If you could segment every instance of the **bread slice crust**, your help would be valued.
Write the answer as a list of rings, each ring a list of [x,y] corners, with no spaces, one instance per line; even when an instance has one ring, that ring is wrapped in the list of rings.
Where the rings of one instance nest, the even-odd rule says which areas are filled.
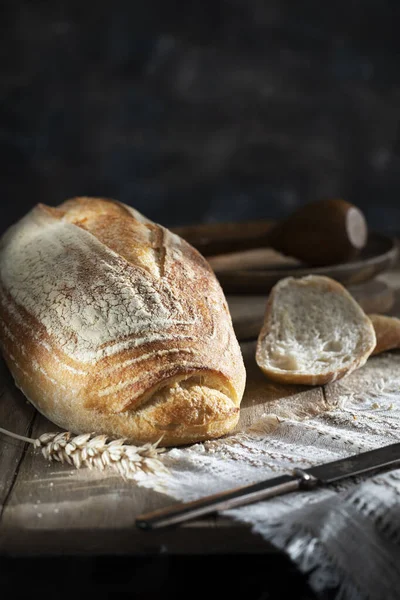
[[[386,315],[374,314],[368,314],[369,317],[374,327],[377,341],[375,348],[372,354],[373,356],[390,350],[400,349],[400,319],[396,317]]]
[[[311,275],[297,279],[292,277],[282,279],[272,289],[267,302],[263,325],[258,338],[256,352],[256,362],[267,377],[277,382],[308,385],[323,385],[341,378],[363,365],[376,347],[376,335],[371,321],[347,290],[339,282],[324,276]]]

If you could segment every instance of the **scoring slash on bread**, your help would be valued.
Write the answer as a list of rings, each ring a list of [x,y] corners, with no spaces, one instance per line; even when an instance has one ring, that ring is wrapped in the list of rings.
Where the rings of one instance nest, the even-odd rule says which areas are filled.
[[[289,277],[278,282],[271,291],[268,301],[262,329],[258,338],[256,353],[256,363],[269,378],[278,382],[309,385],[320,385],[332,382],[350,373],[364,364],[376,347],[376,336],[372,322],[347,290],[339,283],[327,277],[312,275],[297,279]]]
[[[237,423],[245,384],[245,368],[225,298],[217,279],[205,259],[183,239],[147,219],[135,210],[116,201],[90,198],[74,198],[55,208],[39,205],[5,233],[0,243],[0,340],[2,352],[17,385],[37,409],[55,424],[75,433],[97,432],[125,438],[137,444],[161,440],[164,446],[186,444],[223,435],[231,431]]]

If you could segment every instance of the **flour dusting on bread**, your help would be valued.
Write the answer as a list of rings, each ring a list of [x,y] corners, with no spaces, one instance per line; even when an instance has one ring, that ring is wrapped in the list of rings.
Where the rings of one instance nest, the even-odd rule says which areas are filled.
[[[102,199],[75,198],[55,208],[39,205],[3,235],[0,250],[0,326],[2,349],[18,385],[39,409],[56,423],[75,432],[93,430],[99,432],[123,434],[138,442],[153,441],[163,432],[167,436],[163,443],[181,443],[221,435],[233,427],[238,418],[238,408],[244,390],[245,372],[239,345],[235,337],[226,301],[216,277],[203,257],[182,239],[121,203]],[[156,392],[163,397],[169,429],[168,435],[152,420],[150,408],[146,414],[143,407],[154,401]],[[198,379],[201,375],[208,397],[203,414],[203,427],[187,425],[191,410],[198,412],[199,400]],[[186,397],[186,407],[167,401],[173,386],[189,381],[179,398]],[[131,413],[128,419],[122,416],[123,411],[134,411],[143,406],[140,414]]]

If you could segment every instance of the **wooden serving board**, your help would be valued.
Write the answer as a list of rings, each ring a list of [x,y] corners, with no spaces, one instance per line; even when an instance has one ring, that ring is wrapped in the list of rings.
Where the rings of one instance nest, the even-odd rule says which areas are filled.
[[[261,328],[268,296],[269,295],[227,295],[227,299],[231,314],[234,328],[239,341],[245,340],[249,340],[257,338]],[[372,313],[385,314],[389,313],[393,306],[395,301],[395,288],[379,278],[362,284],[351,286],[347,288],[366,313]]]

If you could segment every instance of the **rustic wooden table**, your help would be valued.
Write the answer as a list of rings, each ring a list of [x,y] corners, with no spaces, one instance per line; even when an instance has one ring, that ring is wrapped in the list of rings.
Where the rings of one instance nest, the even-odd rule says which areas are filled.
[[[136,530],[134,523],[136,516],[143,512],[171,504],[173,500],[162,494],[139,487],[132,482],[125,482],[113,474],[82,470],[73,470],[67,465],[47,462],[32,446],[0,434],[0,554],[4,556],[19,556],[70,555],[79,556],[122,555],[153,556],[162,554],[183,555],[261,554],[274,551],[262,538],[252,533],[249,527],[220,517],[204,518],[176,528],[150,532]],[[308,388],[270,384],[259,371],[254,362],[255,341],[245,341],[242,345],[248,372],[248,383],[242,406],[239,429],[249,425],[266,411],[267,406],[271,409],[287,397],[296,398],[300,393],[304,399],[312,396],[314,405],[323,407],[335,402],[335,386]],[[36,437],[55,428],[31,406],[15,387],[8,371],[2,363],[1,374],[0,425],[16,433]],[[378,278],[394,290],[394,303],[388,314],[400,314],[400,303],[397,298],[397,292],[400,288],[400,269],[396,268]],[[244,316],[248,315],[248,298],[244,298]],[[263,302],[258,299],[253,304],[263,311]],[[235,320],[241,323],[236,299]]]

